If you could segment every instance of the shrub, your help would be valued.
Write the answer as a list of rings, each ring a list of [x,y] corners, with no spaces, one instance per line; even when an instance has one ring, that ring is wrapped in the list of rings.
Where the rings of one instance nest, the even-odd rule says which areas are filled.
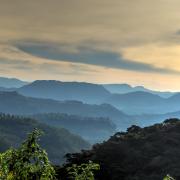
[[[166,175],[166,178],[165,176],[163,180],[176,180],[174,178],[169,175]]]
[[[87,164],[84,163],[80,165],[73,164],[75,165],[71,165],[73,166],[68,168],[67,167],[68,173],[71,179],[78,180],[94,180],[94,175],[93,171],[99,170],[100,168],[100,166],[99,165],[94,163],[91,161]]]

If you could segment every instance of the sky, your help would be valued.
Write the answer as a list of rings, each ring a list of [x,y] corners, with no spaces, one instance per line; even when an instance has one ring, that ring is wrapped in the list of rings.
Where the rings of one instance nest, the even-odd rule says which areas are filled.
[[[97,83],[128,83],[132,85],[142,85],[151,89],[176,91],[180,90],[180,0],[153,0],[149,1],[143,0],[45,0],[32,0],[28,1],[20,0],[0,0],[0,76],[17,78],[30,81],[38,79],[52,79],[64,81],[83,81]]]

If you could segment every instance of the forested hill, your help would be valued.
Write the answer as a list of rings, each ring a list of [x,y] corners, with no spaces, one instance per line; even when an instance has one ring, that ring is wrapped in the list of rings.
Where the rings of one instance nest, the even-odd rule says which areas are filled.
[[[137,126],[133,126],[126,132],[117,133],[104,143],[95,145],[92,150],[77,154],[67,155],[69,162],[74,163],[80,163],[85,162],[91,160],[95,162],[100,163],[101,169],[98,175],[97,174],[97,179],[120,180],[161,180],[166,174],[170,174],[172,176],[176,179],[180,179],[180,121],[177,119],[170,119],[165,121],[161,124],[156,124],[149,127],[141,128]]]
[[[0,114],[0,152],[3,152],[10,147],[18,147],[26,137],[28,132],[32,132],[33,128],[38,128],[44,132],[44,134],[41,138],[40,142],[43,148],[47,150],[50,159],[53,163],[58,164],[62,163],[64,159],[63,158],[66,153],[79,151],[82,149],[86,149],[90,147],[90,145],[84,140],[78,136],[71,134],[68,130],[61,128],[54,128],[44,124],[39,123],[33,119],[14,116],[2,114]]]
[[[85,117],[74,115],[63,114],[57,113],[43,113],[45,114],[40,114],[32,115],[32,117],[43,123],[45,123],[49,125],[49,126],[58,127],[62,127],[67,129],[71,132],[79,135],[93,144],[99,142],[101,142],[107,139],[113,134],[116,132],[116,126],[109,118],[99,117]]]

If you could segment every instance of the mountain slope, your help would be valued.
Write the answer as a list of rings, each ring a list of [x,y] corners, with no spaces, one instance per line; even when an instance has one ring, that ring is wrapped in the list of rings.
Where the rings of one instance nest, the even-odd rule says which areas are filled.
[[[0,87],[0,91],[3,92],[10,92],[15,91],[19,88],[12,88]]]
[[[179,172],[180,162],[179,160],[180,156],[180,121],[176,119],[170,119],[172,120],[167,120],[163,123],[144,128],[133,126],[125,133],[117,133],[113,136],[107,141],[101,144],[95,145],[92,150],[83,152],[79,154],[75,154],[69,155],[67,157],[70,163],[74,163],[77,164],[91,160],[100,164],[100,171],[97,175],[96,179],[120,180],[161,180],[166,174],[170,174],[172,176],[176,179],[180,179],[180,170]]]
[[[159,111],[161,107],[165,105],[165,99],[161,97],[160,96],[145,92],[137,91],[138,92],[134,92],[125,94],[115,94],[106,100],[106,104],[107,103],[111,104],[118,108],[127,113],[133,114],[150,113],[153,111]],[[164,107],[160,110],[166,110]]]
[[[32,97],[43,98],[47,98],[57,100],[76,100],[81,101],[87,103],[92,103],[94,104],[103,102],[110,94],[103,86],[94,84],[87,83],[73,82],[63,82],[51,80],[52,81],[42,80],[37,80],[39,81],[34,81],[33,83],[26,85],[19,89],[17,91],[23,95]]]
[[[68,152],[75,152],[79,151],[84,148],[86,148],[86,149],[90,147],[88,143],[84,140],[78,136],[71,134],[68,130],[61,128],[53,128],[44,124],[38,122],[32,119],[15,116],[6,115],[4,114],[0,114],[0,150],[1,152],[12,146],[12,147],[16,147],[20,145],[27,135],[27,133],[31,132],[34,128],[37,128],[43,130],[44,134],[42,137],[40,142],[42,146],[46,149],[49,155],[50,159],[53,163],[62,163],[63,159],[63,156]]]
[[[14,78],[10,78],[0,77],[0,87],[9,88],[18,88],[23,86],[27,84],[28,84],[28,82],[22,81],[18,79]]]
[[[47,99],[42,99],[27,97],[21,95],[15,92],[0,92],[0,112],[13,114],[22,115],[29,115],[43,113],[64,113],[72,115],[76,115],[88,117],[101,117],[110,118],[118,127],[118,128],[122,130],[127,128],[130,125],[135,124],[135,123],[132,118],[117,109],[112,106],[107,104],[97,105],[84,104],[84,103],[77,101],[58,101]]]

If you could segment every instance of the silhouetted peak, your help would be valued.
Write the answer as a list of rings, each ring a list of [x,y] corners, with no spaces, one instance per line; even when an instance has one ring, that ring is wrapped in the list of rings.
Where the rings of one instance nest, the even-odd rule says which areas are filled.
[[[32,83],[27,85],[28,86],[41,86],[48,85],[46,86],[55,85],[61,85],[62,82],[61,81],[51,80],[37,80],[33,82]]]
[[[141,127],[134,125],[133,125],[127,129],[127,132],[132,133],[136,133],[140,131],[141,131]]]

